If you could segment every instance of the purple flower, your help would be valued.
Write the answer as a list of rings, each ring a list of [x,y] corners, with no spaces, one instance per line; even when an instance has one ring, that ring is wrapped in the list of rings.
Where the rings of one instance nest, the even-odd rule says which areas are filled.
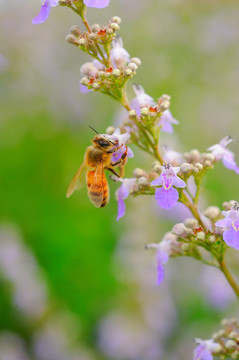
[[[239,250],[239,211],[238,204],[235,204],[235,207],[231,210],[227,211],[223,211],[222,213],[225,217],[224,219],[217,221],[215,225],[219,227],[225,228],[224,232],[223,233],[223,239],[226,243],[227,245],[236,249]]]
[[[132,191],[135,185],[136,181],[136,179],[134,178],[127,178],[123,179],[119,178],[114,179],[123,183],[122,184],[118,190],[116,192],[116,196],[118,203],[118,210],[117,221],[122,217],[125,215],[125,209],[126,211],[124,200],[129,196],[131,189]]]
[[[140,112],[141,108],[146,107],[148,108],[152,106],[156,106],[156,104],[153,98],[147,94],[145,92],[142,86],[140,85],[133,85],[133,89],[136,95],[136,97],[132,100],[131,104],[131,108],[135,110],[138,116],[140,116]]]
[[[168,133],[173,133],[173,124],[177,124],[179,123],[178,120],[174,119],[170,111],[168,109],[164,111],[159,120],[158,125],[160,128],[161,126],[161,131]]]
[[[83,2],[87,7],[102,8],[107,7],[109,5],[110,1],[111,0],[83,0]]]
[[[146,249],[153,248],[157,249],[156,254],[157,274],[157,280],[156,282],[158,287],[163,281],[165,276],[164,266],[168,261],[172,243],[172,242],[176,241],[174,240],[175,236],[170,233],[166,233],[162,241],[157,244],[155,243],[149,244],[145,247],[148,248]]]
[[[40,13],[32,20],[32,24],[38,24],[42,23],[46,21],[49,15],[52,6],[53,7],[54,7],[58,5],[58,0],[42,0],[42,3]]]
[[[208,148],[207,150],[211,151],[212,155],[215,157],[216,161],[217,161],[221,159],[225,167],[231,170],[234,170],[238,175],[239,173],[239,169],[234,159],[234,153],[226,149],[227,146],[233,141],[231,137],[230,136],[226,136],[218,143],[220,144],[216,144]]]
[[[97,78],[99,73],[99,71],[103,71],[105,70],[105,66],[99,61],[95,59],[91,62],[88,62],[83,64],[80,69],[80,72],[83,77],[86,77],[86,85],[80,81],[79,85],[80,87],[80,92],[83,93],[87,93],[93,91],[93,89],[89,89],[87,86],[87,80],[90,81],[90,78]]]
[[[127,158],[131,158],[134,157],[133,151],[127,146],[128,147],[125,146],[128,141],[130,137],[130,133],[127,132],[122,134],[119,128],[117,128],[112,135],[106,135],[109,139],[116,143],[120,148],[119,150],[115,151],[112,155],[111,160],[112,158],[112,162],[115,162],[119,160],[126,151],[127,148]]]
[[[161,187],[156,189],[155,194],[155,199],[156,199],[159,206],[165,209],[169,209],[175,206],[179,198],[178,190],[173,187],[174,186],[178,188],[182,188],[186,187],[186,183],[176,175],[179,172],[180,168],[178,167],[174,167],[170,164],[169,164],[167,165],[162,166],[162,171],[160,176],[155,180],[151,183],[151,185],[156,186],[163,186]]]
[[[202,340],[198,338],[193,339],[196,340],[194,341],[199,345],[195,348],[194,352],[194,355],[193,360],[213,360],[213,358],[212,354],[214,353],[218,353],[221,349],[221,345],[217,343],[210,339],[211,340]]]
[[[123,42],[121,37],[118,37],[113,41],[112,46],[113,46],[110,53],[111,60],[115,69],[116,68],[122,69],[130,61],[130,57],[128,53],[123,47]]]
[[[178,152],[173,150],[171,147],[165,145],[163,146],[164,152],[164,161],[173,165],[173,166],[177,166],[181,164],[183,161],[182,154]]]

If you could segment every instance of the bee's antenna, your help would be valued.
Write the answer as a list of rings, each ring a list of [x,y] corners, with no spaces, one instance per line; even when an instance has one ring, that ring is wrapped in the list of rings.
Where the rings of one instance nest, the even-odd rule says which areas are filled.
[[[89,128],[93,129],[92,130],[98,134],[99,134],[99,132],[95,130],[92,126],[89,125]]]

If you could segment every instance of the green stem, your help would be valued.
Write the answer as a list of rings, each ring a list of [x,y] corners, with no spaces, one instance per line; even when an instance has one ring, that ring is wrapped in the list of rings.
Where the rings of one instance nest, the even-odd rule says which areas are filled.
[[[180,195],[180,199],[179,201],[183,203],[186,207],[187,206],[195,218],[196,219],[197,219],[200,226],[206,231],[205,227],[202,221],[196,205],[190,202],[190,201],[187,195],[182,191]]]
[[[239,288],[237,284],[231,274],[223,258],[220,262],[218,259],[219,266],[221,270],[225,276],[227,280],[231,286],[239,300]]]

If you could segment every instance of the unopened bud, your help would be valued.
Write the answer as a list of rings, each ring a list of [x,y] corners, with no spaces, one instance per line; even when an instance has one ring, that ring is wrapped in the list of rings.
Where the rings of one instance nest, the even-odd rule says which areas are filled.
[[[223,209],[227,211],[230,210],[230,206],[229,202],[225,202],[221,205],[223,205]]]
[[[209,242],[211,243],[215,242],[216,239],[214,235],[210,235],[208,239]]]
[[[135,168],[133,172],[133,176],[137,178],[146,177],[147,177],[147,172],[143,169],[139,168]]]
[[[237,204],[237,201],[233,200],[230,200],[229,203],[230,209],[234,208],[235,204]]]
[[[127,68],[125,72],[126,77],[127,76],[131,76],[133,74],[132,70],[131,70]]]
[[[101,28],[99,24],[93,24],[91,27],[92,32],[97,33],[99,32]]]
[[[172,233],[178,236],[184,236],[186,235],[186,231],[187,229],[183,223],[179,223],[175,225],[174,225],[172,229]]]
[[[231,339],[237,339],[238,336],[236,332],[234,331],[233,331],[229,333],[228,337]]]
[[[220,213],[220,209],[218,207],[214,206],[210,206],[205,210],[204,214],[209,218],[212,220],[216,218],[217,218],[217,217]]]
[[[112,29],[108,27],[107,29],[106,27],[106,32],[108,35],[112,35],[114,33],[113,29]]]
[[[138,66],[134,63],[130,62],[128,65],[128,68],[134,72],[136,72],[136,71],[138,68]]]
[[[184,223],[186,227],[193,229],[198,228],[198,221],[194,218],[189,218],[185,219]]]
[[[170,101],[171,97],[169,95],[163,94],[158,100],[158,106],[159,112],[163,112],[167,110],[168,109],[170,105]]]
[[[187,163],[182,163],[180,167],[180,171],[184,174],[185,174],[189,173],[192,169],[191,164]]]
[[[109,126],[108,128],[107,126],[106,133],[106,134],[111,135],[114,133],[115,129],[113,126]]]
[[[193,161],[198,162],[200,159],[200,152],[196,149],[194,149],[190,151],[191,156]]]
[[[86,40],[84,38],[80,38],[79,41],[79,46],[84,47],[86,44]]]
[[[112,74],[114,77],[119,77],[121,75],[121,71],[118,69],[113,69]]]
[[[90,80],[86,77],[83,77],[82,79],[81,77],[80,84],[84,85],[88,85],[89,81]]]
[[[141,108],[140,112],[142,116],[148,116],[149,114],[149,109],[145,107]]]
[[[197,162],[195,165],[195,167],[197,167],[200,172],[203,168],[203,165],[201,163]]]
[[[122,21],[120,17],[116,16],[114,16],[113,18],[112,16],[111,22],[113,23],[120,24]]]
[[[89,39],[94,41],[97,40],[98,36],[97,33],[92,32],[92,33],[89,34]]]
[[[162,167],[160,163],[160,162],[157,161],[153,163],[153,171],[157,172],[158,173],[162,172],[161,171],[161,167]]]
[[[131,110],[130,110],[128,114],[129,114],[129,117],[136,117],[137,114],[135,110],[133,109]]]
[[[79,27],[77,25],[73,25],[70,30],[71,33],[76,36],[81,36],[81,32]]]
[[[147,186],[148,185],[148,181],[146,177],[143,176],[139,178],[138,181],[139,186]]]
[[[69,43],[76,45],[79,45],[79,42],[77,38],[72,34],[68,34],[65,38],[65,40]]]
[[[214,155],[213,155],[210,153],[206,153],[205,156],[205,160],[210,160],[208,161],[213,162],[215,159]]]
[[[140,59],[138,57],[135,57],[131,58],[130,62],[136,64],[138,67],[142,65],[140,64],[142,64]]]
[[[206,167],[211,167],[212,165],[211,161],[207,160],[206,161],[205,159],[204,164]]]
[[[223,326],[227,326],[229,323],[228,319],[222,319],[221,322],[222,327]]]
[[[201,241],[205,240],[205,233],[202,231],[201,231],[197,233],[196,238],[198,240],[203,240]]]
[[[231,350],[236,349],[237,345],[235,341],[231,340],[227,340],[229,341],[226,341],[225,346],[226,348]]]
[[[110,27],[113,31],[119,31],[120,30],[120,26],[116,23],[112,23],[111,22]]]
[[[100,84],[98,82],[94,82],[92,86],[94,90],[98,90],[100,88]]]

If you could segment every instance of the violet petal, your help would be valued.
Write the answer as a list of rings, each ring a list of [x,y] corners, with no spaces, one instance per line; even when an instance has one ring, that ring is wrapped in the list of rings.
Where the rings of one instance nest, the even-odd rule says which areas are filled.
[[[38,15],[32,20],[32,24],[37,24],[44,23],[47,19],[49,15],[51,8],[48,4],[47,2],[45,3],[41,6],[41,9]]]
[[[226,243],[229,246],[237,250],[239,250],[239,231],[237,231],[232,228],[230,230],[226,230],[223,234],[223,239]]]
[[[87,7],[102,8],[107,7],[109,5],[110,1],[111,0],[84,0],[83,2]]]
[[[175,206],[179,197],[178,191],[174,188],[172,187],[168,190],[163,189],[165,188],[160,188],[156,189],[155,194],[155,199],[156,199],[159,206],[165,209],[169,209]]]

